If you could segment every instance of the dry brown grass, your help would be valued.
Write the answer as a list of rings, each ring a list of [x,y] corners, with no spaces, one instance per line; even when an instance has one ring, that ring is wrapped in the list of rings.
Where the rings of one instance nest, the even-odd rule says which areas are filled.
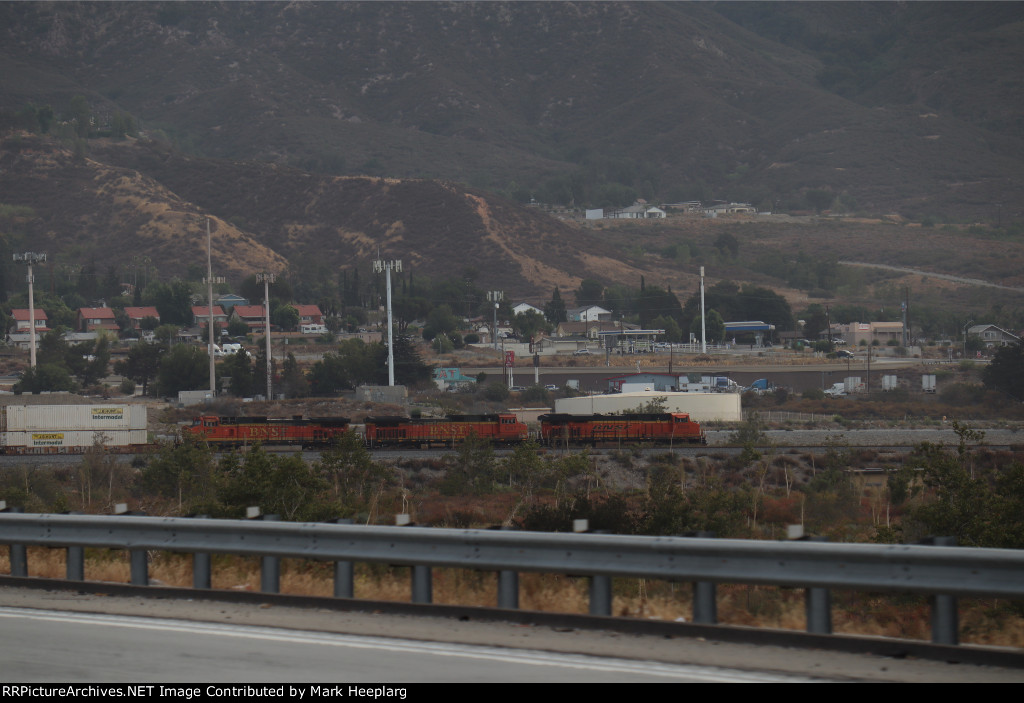
[[[927,640],[930,636],[928,599],[919,596],[867,594],[851,592],[834,592],[832,614],[835,633]],[[727,584],[718,586],[717,604],[719,621],[723,624],[799,631],[805,628],[804,593],[803,589]],[[689,622],[692,612],[692,588],[687,584],[624,578],[613,580],[613,612],[615,616]],[[966,599],[960,602],[960,636],[964,643],[1024,648],[1024,614],[1007,601]],[[590,582],[586,578],[552,574],[522,573],[519,578],[520,607],[526,610],[583,614],[588,612]],[[433,570],[433,601],[439,604],[491,607],[497,603],[497,579],[492,572],[439,568]],[[410,568],[357,563],[354,582],[355,598],[408,603],[411,599]],[[330,597],[333,593],[333,564],[285,558],[281,566],[281,593]],[[218,554],[213,557],[213,589],[258,591],[260,587],[259,559]],[[86,580],[126,584],[130,579],[129,555],[118,550],[87,550]],[[150,560],[151,584],[186,588],[192,586],[192,559],[181,554],[155,553]],[[60,579],[65,575],[65,550],[34,547],[28,549],[29,577]],[[9,556],[0,554],[0,573],[10,573]]]

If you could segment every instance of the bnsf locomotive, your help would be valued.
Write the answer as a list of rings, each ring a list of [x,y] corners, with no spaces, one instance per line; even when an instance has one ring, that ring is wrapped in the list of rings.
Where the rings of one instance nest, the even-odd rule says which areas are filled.
[[[184,428],[183,433],[195,439],[205,441],[213,446],[238,447],[255,443],[312,447],[329,445],[337,437],[345,433],[350,428],[349,419],[340,417],[302,419],[298,417],[287,419],[271,419],[264,417],[234,417],[201,416],[194,418],[192,426]]]
[[[414,419],[393,416],[366,417],[364,433],[367,446],[372,447],[406,446],[413,447],[450,446],[460,443],[472,435],[498,445],[513,445],[526,441],[529,435],[527,425],[519,421],[513,413],[484,415],[451,415],[444,419]]]
[[[707,444],[705,432],[685,413],[662,413],[656,414],[606,415],[584,415],[550,414],[541,416],[539,442],[548,447],[594,445],[624,442],[673,444],[678,443]],[[368,448],[406,447],[410,448],[455,447],[472,435],[496,445],[512,446],[531,440],[527,425],[510,412],[486,415],[451,415],[444,419],[412,418],[397,416],[371,416],[364,419],[363,437]],[[354,428],[348,418],[272,419],[261,417],[232,417],[202,416],[194,418],[192,425],[184,429],[184,434],[216,446],[233,448],[255,443],[309,447],[323,447],[331,444],[335,438]]]
[[[670,443],[681,442],[707,445],[706,435],[699,424],[691,420],[687,413],[650,413],[623,415],[588,415],[548,414],[540,417],[542,443],[549,446],[570,445],[593,445],[616,442]]]

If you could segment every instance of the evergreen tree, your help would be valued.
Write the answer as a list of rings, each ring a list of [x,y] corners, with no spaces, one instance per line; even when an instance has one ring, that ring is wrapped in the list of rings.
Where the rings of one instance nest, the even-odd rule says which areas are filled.
[[[562,300],[558,286],[554,288],[552,299],[544,306],[544,313],[545,317],[551,324],[556,325],[567,320],[567,314],[564,302]]]
[[[1018,343],[1012,345],[1001,347],[982,373],[983,384],[988,388],[1004,392],[1019,401],[1024,400],[1024,344]]]
[[[309,393],[309,382],[299,368],[297,362],[293,353],[289,352],[287,355],[282,367],[282,379],[281,377],[282,391],[289,397],[306,397]]]
[[[130,348],[126,359],[115,363],[114,368],[115,372],[143,385],[143,395],[147,395],[149,382],[156,377],[159,371],[161,358],[167,348],[164,344],[140,342]]]
[[[248,354],[243,350],[231,355],[227,356],[221,364],[218,373],[221,378],[230,378],[230,391],[232,395],[239,397],[247,397],[252,395],[256,389],[253,363]]]
[[[431,367],[424,363],[420,354],[410,336],[403,334],[396,334],[393,338],[394,343],[395,383],[401,385],[415,385],[429,381],[431,374]],[[380,366],[382,367],[386,379],[386,363]],[[387,353],[382,344],[385,363]]]

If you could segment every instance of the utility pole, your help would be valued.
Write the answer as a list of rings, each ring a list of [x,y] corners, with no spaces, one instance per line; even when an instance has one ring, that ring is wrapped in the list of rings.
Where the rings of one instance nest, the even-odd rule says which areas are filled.
[[[29,306],[30,357],[30,368],[36,368],[36,331],[35,324],[34,291],[33,287],[34,281],[33,268],[33,264],[46,262],[47,258],[46,253],[25,252],[22,254],[13,254],[13,261],[27,264],[27,274],[26,279],[28,284]]]
[[[827,330],[828,348],[830,352],[834,350],[833,341],[833,337],[831,328],[830,315],[830,307],[826,304],[825,306]]]
[[[492,331],[492,335],[493,347],[496,352],[498,350],[497,313],[500,303],[503,299],[503,291],[489,291],[487,294],[487,300],[493,303],[494,319]]]
[[[402,272],[402,266],[401,260],[395,260],[387,261],[379,259],[374,261],[374,270],[376,273],[385,272],[386,276],[387,300],[387,322],[388,328],[387,332],[388,346],[388,364],[389,386],[395,386],[394,373],[393,334],[392,311],[391,282],[391,271]]]
[[[702,354],[706,354],[706,329],[705,306],[704,275],[704,267],[700,266],[700,288],[701,310],[701,342]]]
[[[904,300],[902,303],[903,323],[902,340],[902,347],[907,348],[909,343],[908,322],[909,294],[909,287],[905,287],[905,295]]]
[[[266,379],[267,401],[273,400],[272,391],[272,354],[271,349],[270,324],[269,284],[276,282],[276,275],[272,273],[260,273],[256,274],[257,282],[264,283],[265,331],[266,355]]]
[[[214,316],[213,283],[224,283],[224,277],[213,277],[212,272],[210,219],[206,218],[207,242],[207,275],[204,281],[207,285],[208,303],[209,373],[209,381],[211,397],[216,397],[214,341]]]

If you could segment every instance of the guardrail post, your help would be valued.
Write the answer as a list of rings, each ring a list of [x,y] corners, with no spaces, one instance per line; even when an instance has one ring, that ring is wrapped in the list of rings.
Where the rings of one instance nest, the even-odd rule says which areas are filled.
[[[716,584],[712,582],[693,582],[693,606],[692,619],[694,623],[703,624],[717,624],[717,609]],[[698,538],[715,538],[715,532],[699,531],[694,535]]]
[[[411,603],[432,603],[432,571],[430,565],[412,565],[411,570]],[[396,514],[395,522],[397,527],[416,527],[408,513]]]
[[[931,612],[932,642],[938,644],[955,645],[959,644],[958,633],[959,626],[958,619],[958,602],[955,596],[938,594],[930,597]],[[927,538],[923,543],[938,546],[956,546],[957,542],[956,538],[951,536]]]
[[[497,607],[504,609],[519,609],[519,595],[518,572],[507,570],[500,570],[498,573],[498,582]],[[510,526],[502,526],[500,530],[515,530]]]
[[[831,592],[825,588],[812,587],[805,590],[806,628],[808,633],[821,634],[832,634],[831,607]],[[828,542],[827,538],[821,537],[806,537],[807,541],[820,542]]]
[[[432,573],[430,565],[413,565],[411,577],[412,585],[412,603],[432,603]]]
[[[335,564],[334,587],[334,596],[337,598],[354,598],[354,564],[350,561],[337,561]],[[341,518],[334,521],[338,524],[349,525],[353,524],[353,520],[349,518]]]
[[[611,616],[612,596],[612,586],[611,577],[603,575],[595,575],[590,577],[590,597],[589,612],[592,615],[605,616]]]
[[[74,581],[84,581],[84,548],[77,546],[71,546],[66,548],[66,579]],[[79,511],[66,513],[72,515],[82,514]]]
[[[130,565],[130,584],[138,586],[149,586],[148,567],[148,551],[145,549],[129,549]],[[133,512],[122,510],[125,504],[119,504],[117,514],[124,515],[132,515],[145,516],[145,512]]]
[[[280,592],[280,558],[275,556],[261,556],[261,592],[275,594]],[[261,519],[265,521],[280,521],[280,516],[273,514],[262,515]]]
[[[16,577],[27,577],[27,559],[26,546],[17,544],[9,544],[9,555],[11,576]],[[5,507],[3,511],[11,513],[23,513],[23,508],[19,507]]]
[[[610,616],[612,612],[612,577],[605,575],[594,575],[590,577],[589,610],[589,615],[602,616]],[[592,534],[607,534],[607,531],[601,530],[596,530]]]
[[[192,556],[193,560],[193,588],[198,589],[210,589],[212,585],[211,555],[208,553],[195,552]],[[197,519],[208,519],[209,515],[202,514],[193,516]]]

